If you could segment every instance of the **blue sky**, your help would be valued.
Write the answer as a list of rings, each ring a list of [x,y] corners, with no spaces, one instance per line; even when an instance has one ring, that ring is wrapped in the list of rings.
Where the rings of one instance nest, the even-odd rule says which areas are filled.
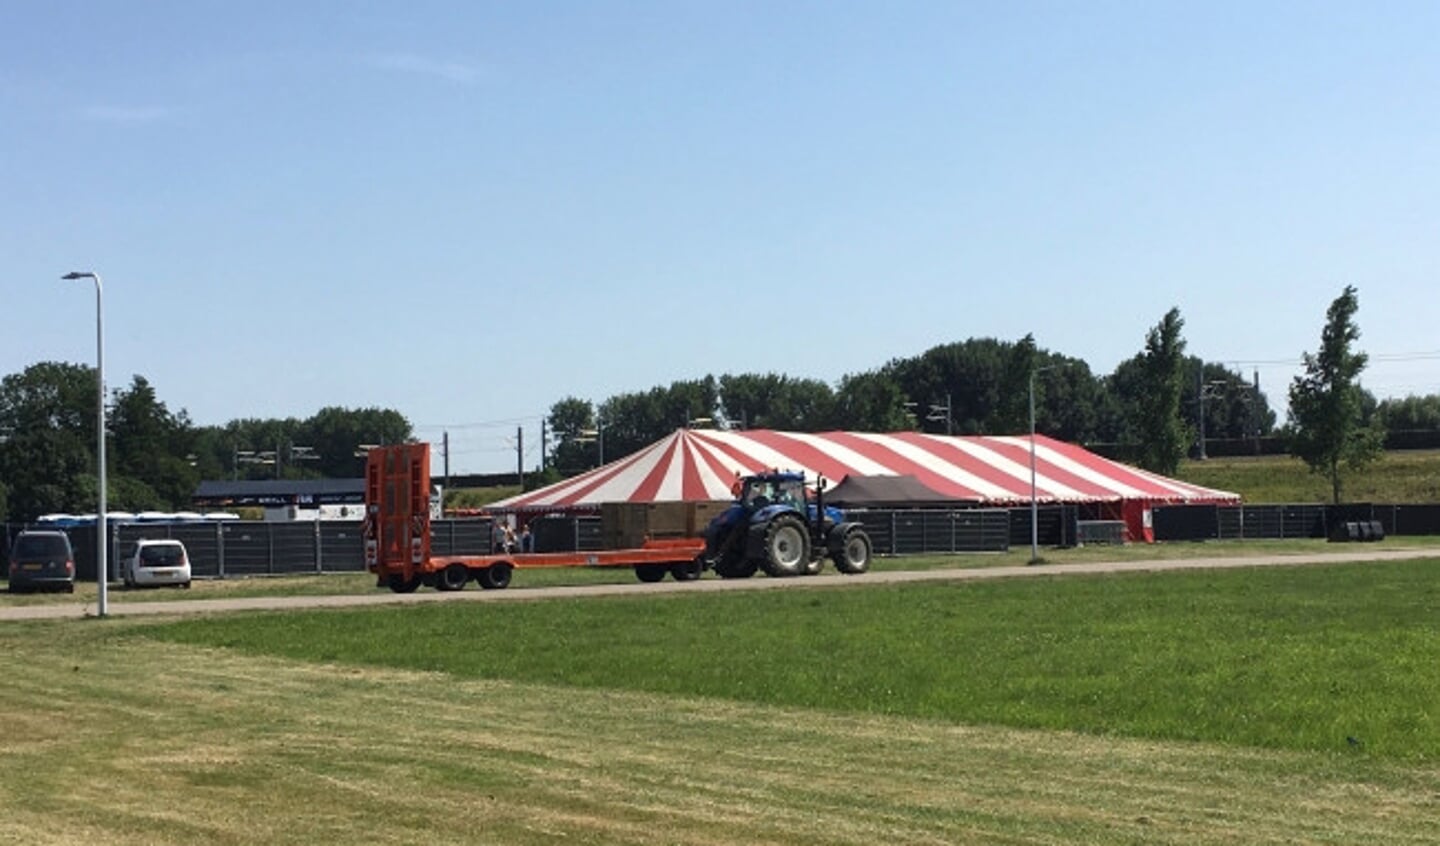
[[[1109,373],[1173,305],[1181,310],[1189,352],[1259,376],[1277,406],[1302,354],[1317,347],[1325,309],[1347,283],[1358,286],[1367,386],[1381,397],[1440,392],[1440,50],[1440,3],[403,2],[0,2],[0,373],[48,360],[94,363],[94,288],[57,280],[69,269],[95,270],[105,278],[106,371],[112,387],[144,374],[167,403],[205,425],[239,417],[308,416],[325,405],[396,407],[430,440],[450,429],[454,472],[514,467],[514,426],[523,424],[533,465],[541,414],[565,395],[594,400],[708,373],[776,372],[831,381],[952,340],[1023,337]]]

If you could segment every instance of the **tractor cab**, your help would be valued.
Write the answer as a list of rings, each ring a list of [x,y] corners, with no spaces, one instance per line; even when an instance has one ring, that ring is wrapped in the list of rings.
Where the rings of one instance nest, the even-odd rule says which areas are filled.
[[[800,511],[805,510],[807,499],[802,474],[781,474],[777,473],[747,477],[743,481],[739,503],[746,512],[753,513],[774,505],[784,505]]]

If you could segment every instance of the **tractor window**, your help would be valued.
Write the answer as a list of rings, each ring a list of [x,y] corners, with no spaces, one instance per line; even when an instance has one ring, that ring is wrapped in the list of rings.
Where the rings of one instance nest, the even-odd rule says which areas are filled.
[[[799,509],[803,509],[805,505],[805,499],[802,484],[796,481],[788,481],[780,484],[774,501],[784,503]]]

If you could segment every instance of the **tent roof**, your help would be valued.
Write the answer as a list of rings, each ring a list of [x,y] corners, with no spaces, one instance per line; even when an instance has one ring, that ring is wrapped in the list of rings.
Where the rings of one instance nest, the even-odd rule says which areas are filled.
[[[634,454],[567,480],[492,504],[493,509],[554,509],[614,502],[692,501],[729,499],[734,476],[775,468],[842,480],[849,476],[911,476],[941,498],[996,505],[1029,503],[1031,495],[1030,439],[1026,437],[956,437],[907,432],[884,434],[853,432],[800,433],[765,430],[730,431],[681,429]],[[1035,437],[1035,498],[1042,502],[1115,502],[1137,499],[1157,503],[1239,502],[1236,494],[1199,487],[1106,459],[1077,446],[1043,436]]]
[[[891,506],[902,506],[921,503],[956,503],[953,498],[945,496],[926,486],[911,475],[883,476],[863,476],[851,474],[824,494],[826,501],[837,505],[882,507]]]

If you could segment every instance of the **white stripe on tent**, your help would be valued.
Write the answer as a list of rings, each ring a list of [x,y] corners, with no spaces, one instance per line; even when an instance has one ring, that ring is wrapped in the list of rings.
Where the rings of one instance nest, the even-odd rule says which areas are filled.
[[[820,435],[797,433],[783,433],[788,437],[812,447],[834,460],[853,468],[859,475],[870,476],[892,476],[899,475],[895,470],[851,448]]]
[[[1020,463],[1000,454],[991,447],[983,445],[979,439],[943,438],[944,442],[952,444],[962,451],[998,471],[1016,480],[1019,484],[1019,493],[1008,491],[1006,496],[1011,499],[1028,497],[1030,482],[1030,467],[1028,463]],[[1037,498],[1042,487],[1041,479],[1049,500],[1095,501],[1102,498],[1075,490],[1039,472],[1038,464],[1039,452],[1037,448],[1036,490]],[[1002,443],[1020,442],[1028,452],[1030,439],[996,437],[987,439]],[[1109,487],[1102,482],[1101,487]]]
[[[658,444],[655,448],[633,456],[610,478],[602,484],[587,493],[579,502],[589,504],[629,500],[650,473],[668,452],[674,436]]]
[[[924,448],[892,436],[866,433],[852,433],[858,437],[890,450],[967,489],[975,492],[984,498],[1013,498],[1015,494],[986,480]],[[938,438],[942,443],[949,444],[951,440]]]
[[[793,458],[747,437],[742,433],[715,431],[705,431],[704,438],[711,438],[731,446],[764,468],[777,468],[781,470],[796,470],[807,469],[795,464]]]
[[[680,438],[676,446],[674,458],[667,462],[660,484],[653,498],[657,500],[680,500],[684,499],[683,484],[683,474],[686,460],[685,451],[685,438]],[[662,454],[671,455],[668,445],[666,450]],[[641,482],[636,485],[643,484],[643,477]]]
[[[1135,488],[1099,470],[1090,467],[1051,447],[1046,443],[1037,439],[1035,446],[1037,461],[1043,460],[1047,463],[1081,478],[1113,493],[1120,498],[1146,498],[1153,497],[1152,493]],[[1030,446],[1030,439],[1026,437],[1006,437],[996,437],[996,440],[1016,445],[1028,450]]]

